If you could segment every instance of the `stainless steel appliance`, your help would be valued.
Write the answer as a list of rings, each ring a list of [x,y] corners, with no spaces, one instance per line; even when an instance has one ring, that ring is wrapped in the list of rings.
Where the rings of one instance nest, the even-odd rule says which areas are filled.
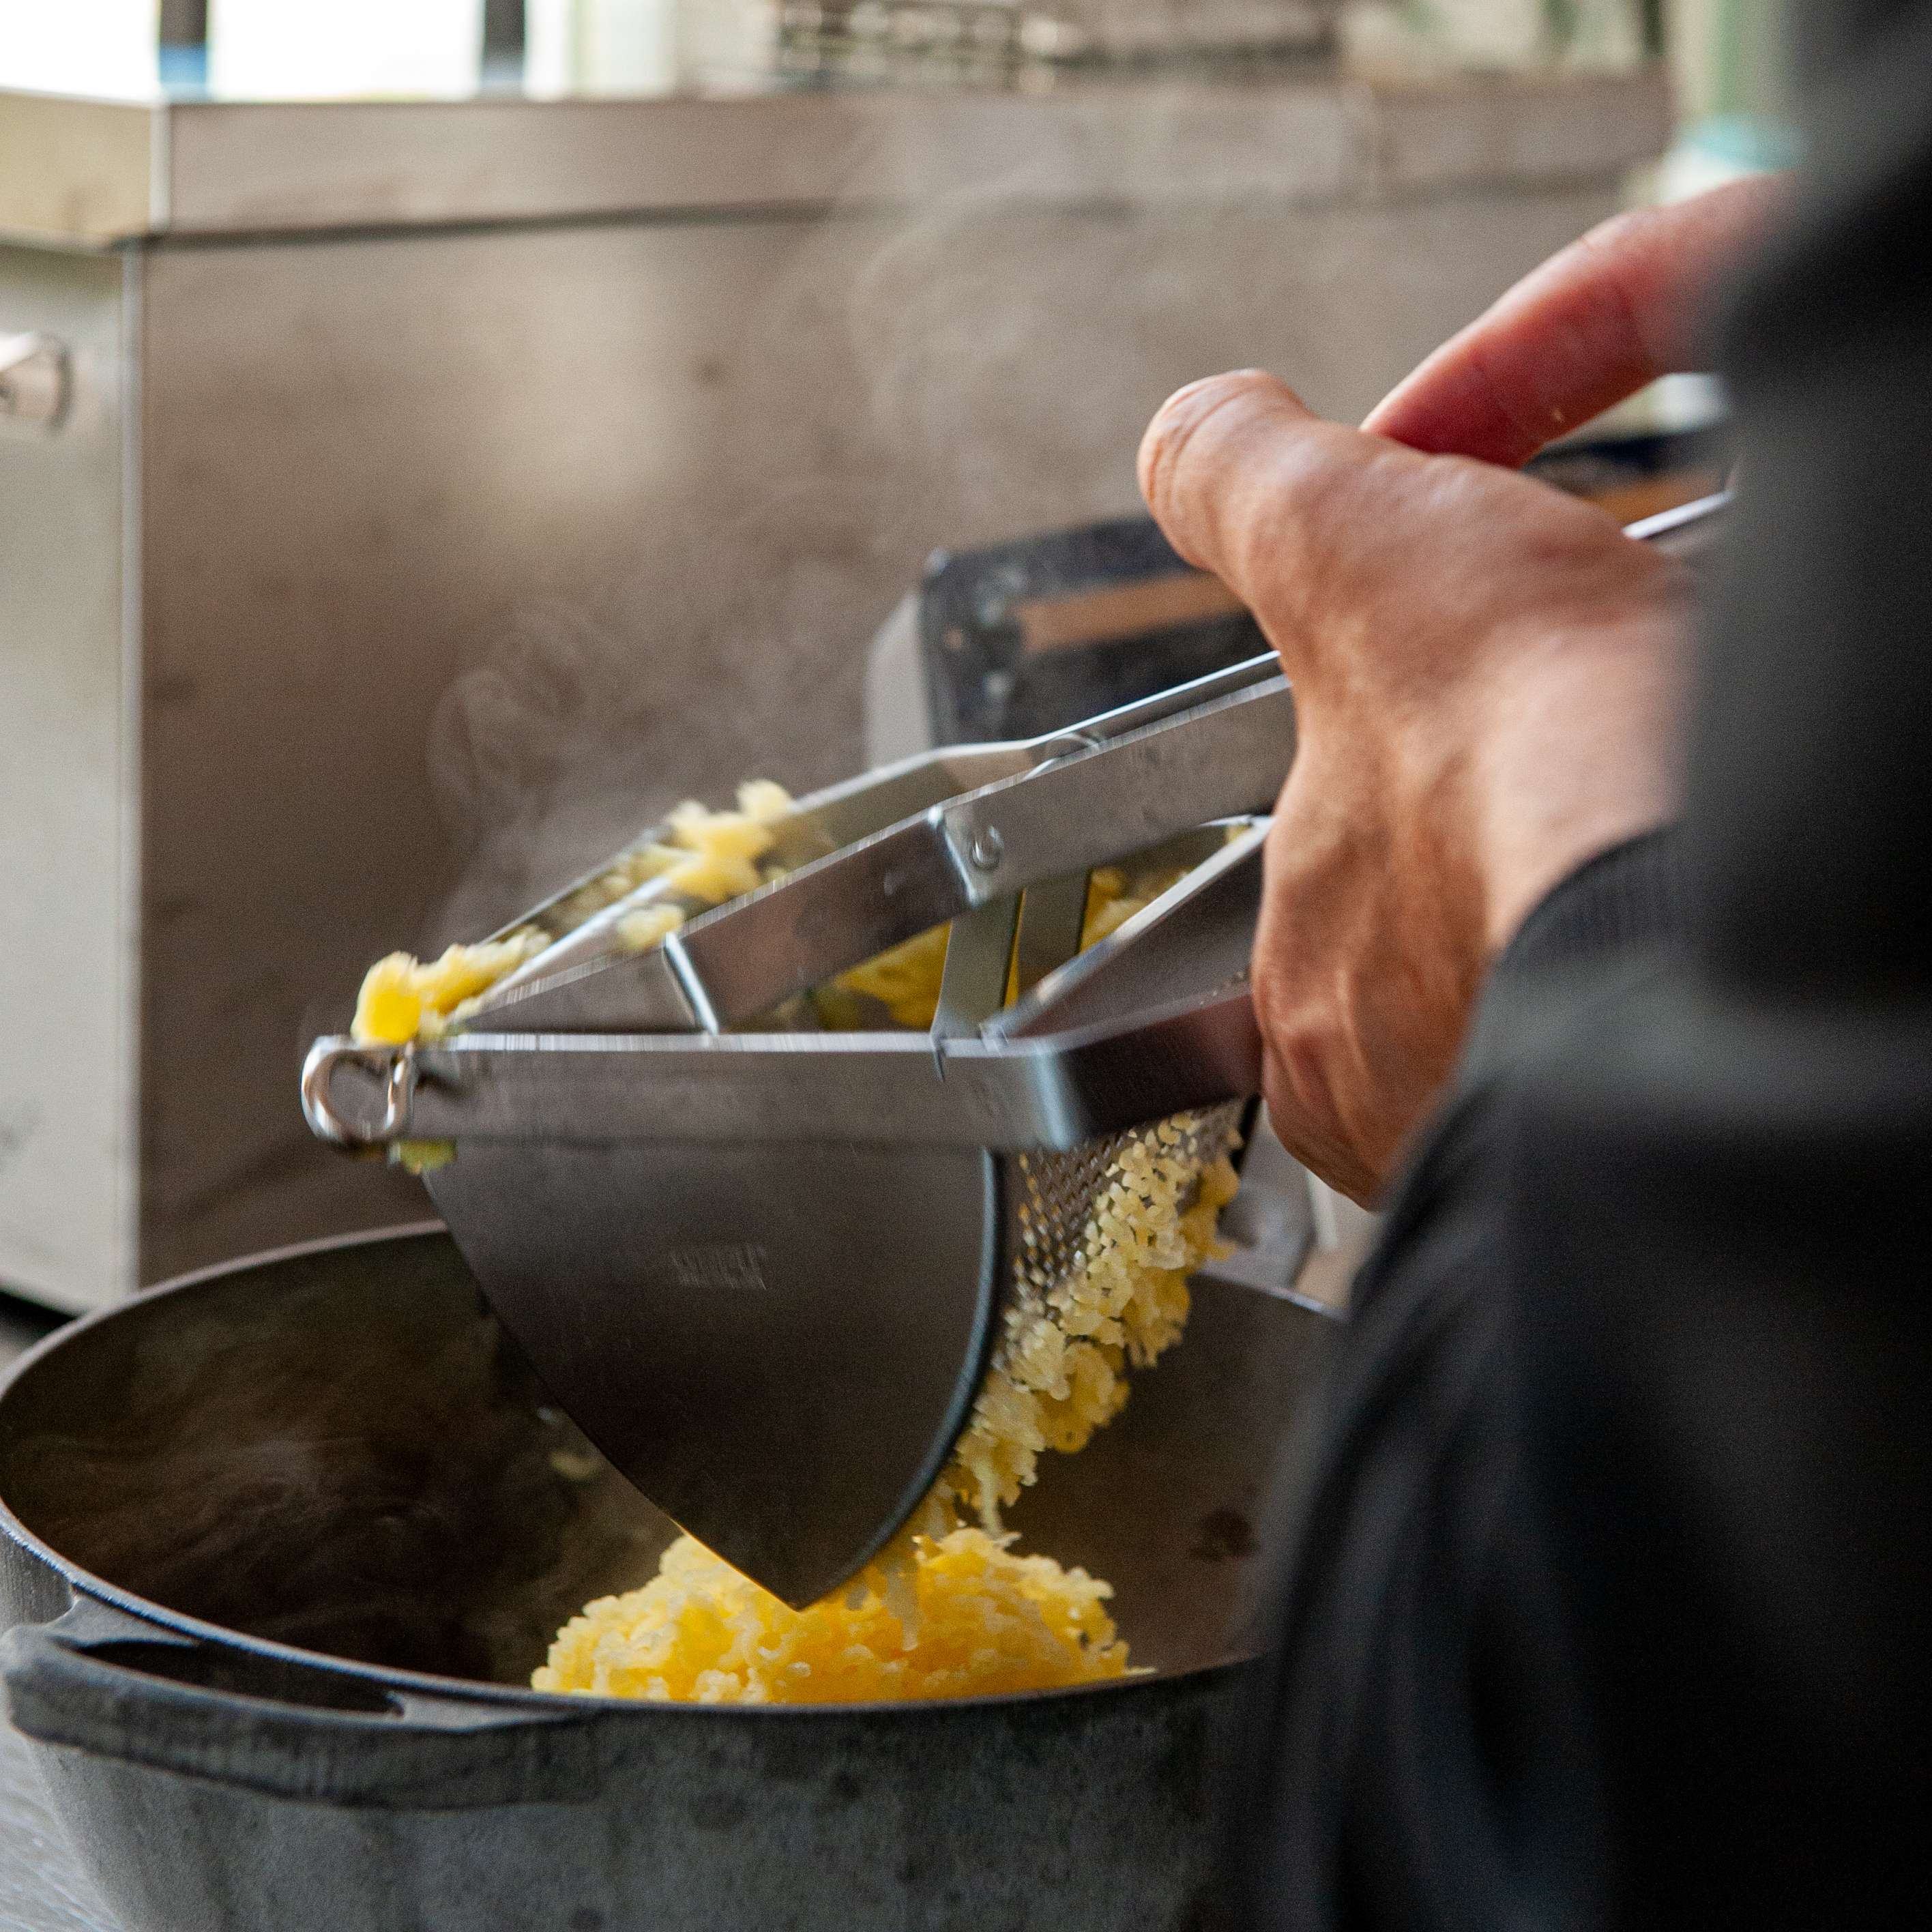
[[[647,92],[568,82],[544,99],[513,80],[451,100],[274,100],[196,89],[86,99],[0,89],[0,341],[32,344],[0,379],[0,1283],[74,1309],[214,1257],[412,1213],[410,1189],[315,1147],[291,1104],[290,1073],[376,953],[489,930],[677,798],[764,773],[804,791],[858,764],[865,644],[934,545],[977,544],[1131,509],[1135,440],[1162,394],[1204,369],[1264,362],[1331,412],[1353,413],[1516,273],[1612,207],[1622,170],[1663,142],[1663,88],[1647,75],[1378,86],[1320,64],[1253,62],[1228,70],[1040,73],[863,85],[696,38]]]

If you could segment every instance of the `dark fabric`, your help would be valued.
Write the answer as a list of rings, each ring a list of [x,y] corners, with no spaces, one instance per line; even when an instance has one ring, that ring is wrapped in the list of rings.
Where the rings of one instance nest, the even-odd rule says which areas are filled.
[[[1558,976],[1584,982],[1590,974],[1682,940],[1687,928],[1683,838],[1674,826],[1631,840],[1588,861],[1532,910],[1490,973],[1464,1059],[1459,1087],[1466,1090],[1519,1046],[1526,1004],[1547,1005],[1540,996]]]
[[[1880,1928],[1915,1922],[1932,1894],[1932,540],[1924,473],[1932,442],[1932,6],[1864,4],[1802,10],[1813,63],[1809,200],[1732,310],[1722,358],[1739,404],[1744,487],[1730,562],[1706,635],[1684,824],[1586,866],[1538,910],[1491,977],[1456,1090],[1411,1160],[1358,1292],[1280,1610],[1280,1674],[1242,1778],[1245,1922],[1257,1928]]]

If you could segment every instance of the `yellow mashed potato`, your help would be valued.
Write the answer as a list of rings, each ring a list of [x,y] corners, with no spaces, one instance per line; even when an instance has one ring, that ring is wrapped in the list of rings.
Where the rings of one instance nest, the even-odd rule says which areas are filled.
[[[740,786],[736,811],[712,811],[694,800],[680,805],[661,829],[620,855],[607,869],[569,892],[541,920],[491,940],[452,946],[428,962],[400,951],[380,958],[364,974],[351,1028],[363,1043],[400,1045],[418,1038],[432,1042],[467,1016],[478,997],[568,931],[646,885],[656,884],[662,896],[620,916],[616,932],[624,946],[640,952],[660,944],[694,910],[706,910],[756,890],[782,871],[767,862],[778,824],[794,804],[782,786],[761,779]],[[858,1015],[838,994],[865,996],[884,1006],[896,1024],[928,1028],[936,1012],[948,933],[943,925],[929,929],[837,976],[820,997],[823,1016],[832,1024],[857,1024]],[[1181,876],[1174,869],[1131,879],[1120,867],[1096,870],[1090,884],[1080,945],[1084,949],[1110,934]]]
[[[418,1038],[434,1040],[465,1017],[478,995],[593,914],[653,881],[669,896],[622,916],[617,928],[622,942],[638,951],[658,944],[682,923],[689,908],[703,910],[754,890],[766,880],[758,863],[775,843],[774,824],[791,809],[792,800],[782,788],[764,780],[740,786],[736,812],[712,812],[692,800],[677,807],[666,823],[662,838],[651,836],[621,854],[604,872],[574,890],[539,922],[519,927],[498,940],[450,946],[439,958],[424,962],[401,951],[386,956],[368,968],[360,990],[352,1030],[363,1043],[400,1045]]]
[[[1220,1136],[1206,1166],[1184,1148],[1200,1131],[1194,1117],[1184,1115],[1135,1131],[1115,1156],[1108,1182],[1088,1220],[1081,1264],[1057,1284],[1022,1280],[970,1420],[939,1486],[950,1502],[974,1514],[986,1528],[998,1528],[1000,1510],[1034,1480],[1042,1450],[1076,1453],[1127,1400],[1126,1367],[1146,1368],[1180,1336],[1190,1309],[1188,1277],[1204,1262],[1226,1252],[1216,1238],[1219,1213],[1239,1186],[1232,1160],[1232,1131]]]
[[[366,1043],[400,1044],[419,1037],[433,1040],[439,1036],[456,1010],[543,948],[548,940],[535,928],[520,928],[500,940],[450,946],[440,958],[423,962],[403,952],[387,956],[368,969],[359,992],[352,1030],[356,1040]]]
[[[944,925],[932,927],[838,976],[831,984],[838,993],[864,995],[885,1006],[895,1023],[917,1030],[930,1027],[936,1014],[950,929]],[[1082,951],[1108,935],[1184,876],[1181,868],[1166,868],[1132,877],[1120,866],[1098,868],[1090,876],[1080,944]],[[856,1016],[821,994],[819,1007],[829,1024],[856,1024]]]
[[[537,1690],[700,1702],[829,1703],[976,1696],[1054,1688],[1123,1676],[1128,1656],[1104,1607],[1109,1586],[1045,1556],[1022,1556],[983,1532],[965,1528],[922,1546],[912,1574],[916,1633],[909,1643],[901,1618],[876,1592],[794,1610],[736,1572],[690,1537],[680,1538],[663,1556],[658,1575],[640,1589],[595,1601],[562,1629],[531,1682]]]
[[[1042,1556],[1018,1556],[1000,1529],[1000,1509],[1034,1480],[1042,1450],[1076,1451],[1120,1410],[1127,1396],[1126,1366],[1144,1366],[1179,1337],[1188,1312],[1187,1274],[1216,1250],[1215,1220],[1238,1184],[1225,1150],[1203,1169],[1198,1156],[1182,1152],[1203,1124],[1185,1115],[1127,1136],[1088,1220],[1082,1260],[1063,1282],[1022,1282],[987,1378],[949,1467],[904,1529],[844,1594],[796,1612],[686,1537],[666,1551],[657,1577],[638,1590],[594,1602],[560,1631],[532,1684],[544,1690],[714,1702],[843,1702],[977,1695],[1066,1686],[1124,1673],[1129,1651],[1101,1607],[1111,1586]],[[970,1510],[982,1526],[960,1526]]]

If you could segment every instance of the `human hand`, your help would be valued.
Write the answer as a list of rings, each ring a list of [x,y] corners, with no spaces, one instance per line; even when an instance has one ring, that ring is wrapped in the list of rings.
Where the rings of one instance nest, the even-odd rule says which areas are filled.
[[[1770,224],[1788,186],[1768,178],[1608,221],[1534,272],[1397,386],[1358,433],[1316,421],[1279,382],[1251,371],[1184,388],[1156,415],[1141,449],[1142,483],[1154,512],[1183,555],[1221,575],[1253,610],[1295,686],[1299,749],[1270,836],[1253,986],[1267,1049],[1264,1089],[1276,1130],[1310,1167],[1358,1199],[1372,1199],[1451,1069],[1486,966],[1538,898],[1578,863],[1666,817],[1672,806],[1675,699],[1684,628],[1679,573],[1624,537],[1604,514],[1502,470],[1664,373],[1694,366],[1711,287]]]
[[[1789,177],[1765,176],[1731,184],[1684,202],[1626,212],[1605,222],[1540,266],[1421,364],[1366,419],[1364,429],[1426,452],[1462,454],[1515,467],[1549,442],[1662,376],[1706,366],[1699,350],[1714,290],[1770,227],[1791,191]]]
[[[1678,567],[1625,536],[1604,512],[1489,464],[1418,452],[1316,418],[1275,378],[1252,370],[1208,380],[1179,392],[1154,418],[1139,454],[1143,491],[1168,537],[1187,560],[1220,575],[1253,611],[1294,686],[1298,748],[1270,832],[1252,984],[1265,1049],[1264,1091],[1276,1132],[1313,1171],[1361,1202],[1378,1194],[1405,1140],[1449,1074],[1487,964],[1543,893],[1584,860],[1669,815],[1683,586]]]

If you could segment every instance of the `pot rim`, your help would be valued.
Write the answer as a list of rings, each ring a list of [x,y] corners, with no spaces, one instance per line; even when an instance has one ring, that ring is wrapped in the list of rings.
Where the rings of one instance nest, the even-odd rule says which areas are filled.
[[[509,1706],[548,1719],[570,1712],[759,1720],[819,1718],[836,1714],[918,1720],[954,1712],[982,1712],[1075,1697],[1120,1695],[1246,1669],[1266,1653],[1259,1648],[1238,1652],[1209,1663],[1171,1671],[1154,1669],[1083,1684],[977,1696],[810,1704],[707,1703],[616,1697],[590,1692],[544,1692],[530,1687],[376,1665],[248,1634],[163,1606],[84,1569],[26,1526],[0,1493],[0,1532],[63,1580],[74,1595],[91,1597],[146,1622],[218,1645],[368,1682],[399,1693]],[[63,1324],[22,1354],[0,1379],[0,1411],[10,1391],[42,1360],[80,1335],[159,1298],[184,1294],[236,1273],[332,1251],[438,1235],[452,1239],[445,1222],[431,1218],[292,1244],[222,1262],[170,1279]]]

